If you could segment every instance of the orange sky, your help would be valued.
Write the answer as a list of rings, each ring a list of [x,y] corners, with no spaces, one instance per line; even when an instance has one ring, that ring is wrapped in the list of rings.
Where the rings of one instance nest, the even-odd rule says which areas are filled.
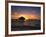
[[[21,14],[15,13],[13,14],[12,14],[11,18],[14,19],[18,19],[20,17],[24,17],[26,19],[40,19],[40,16],[33,14],[25,14],[19,13]]]

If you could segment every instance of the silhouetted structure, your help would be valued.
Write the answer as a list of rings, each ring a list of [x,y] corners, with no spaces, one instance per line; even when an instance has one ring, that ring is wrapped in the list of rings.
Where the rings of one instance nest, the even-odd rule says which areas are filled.
[[[23,20],[24,22],[25,18],[24,17],[20,17],[19,20]]]

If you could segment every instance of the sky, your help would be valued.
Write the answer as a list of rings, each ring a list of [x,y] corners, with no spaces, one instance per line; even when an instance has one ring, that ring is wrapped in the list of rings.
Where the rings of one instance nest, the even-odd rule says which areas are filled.
[[[20,17],[24,17],[26,19],[40,19],[40,9],[41,11],[40,7],[33,7],[29,6],[31,7],[27,6],[11,6],[11,15],[12,19],[18,19]]]

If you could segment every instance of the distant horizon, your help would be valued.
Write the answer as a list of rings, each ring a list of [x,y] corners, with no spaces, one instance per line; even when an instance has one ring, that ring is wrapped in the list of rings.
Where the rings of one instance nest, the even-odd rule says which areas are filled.
[[[40,19],[32,19],[28,18],[30,19],[24,19],[27,20],[42,20]],[[18,20],[20,18],[15,19],[14,17],[13,20]]]

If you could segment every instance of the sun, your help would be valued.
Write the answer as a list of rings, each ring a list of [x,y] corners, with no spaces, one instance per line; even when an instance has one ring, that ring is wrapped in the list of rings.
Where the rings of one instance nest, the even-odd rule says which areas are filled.
[[[26,21],[28,18],[26,15],[21,15],[18,17],[24,17]]]

